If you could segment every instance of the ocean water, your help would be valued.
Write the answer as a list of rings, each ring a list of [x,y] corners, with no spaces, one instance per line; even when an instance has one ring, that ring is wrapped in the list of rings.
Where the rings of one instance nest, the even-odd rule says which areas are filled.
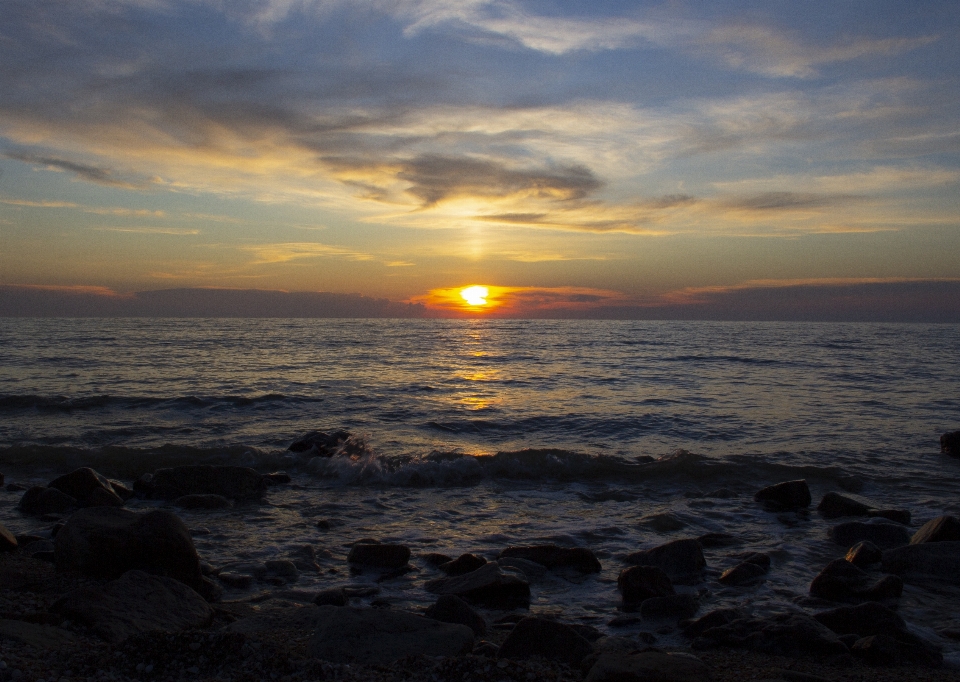
[[[210,513],[175,510],[193,530],[202,558],[220,567],[302,556],[304,545],[314,547],[322,570],[302,573],[296,590],[374,583],[376,574],[351,575],[344,561],[351,541],[365,537],[405,543],[413,550],[415,571],[380,584],[380,598],[410,609],[433,603],[422,583],[438,573],[417,557],[426,552],[494,554],[509,545],[549,542],[590,547],[604,564],[599,575],[548,574],[533,581],[531,609],[609,630],[607,623],[620,612],[616,582],[624,554],[679,538],[720,531],[738,537],[740,545],[705,550],[709,568],[702,584],[680,588],[700,595],[701,612],[736,604],[758,613],[825,608],[809,599],[809,582],[825,564],[845,552],[826,537],[831,522],[817,514],[772,514],[752,501],[756,489],[783,480],[806,477],[816,502],[847,476],[863,481],[862,494],[884,507],[910,510],[914,528],[937,515],[960,512],[960,461],[939,454],[939,434],[960,428],[960,325],[459,320],[3,319],[0,323],[0,469],[9,481],[40,485],[83,464],[128,482],[160,467],[186,463],[232,463],[291,473],[293,485],[271,489],[263,502]],[[938,630],[959,625],[960,590],[947,586],[907,586],[898,608],[917,632],[943,645],[950,661],[959,660],[959,643],[939,637]],[[358,457],[316,458],[289,452],[286,446],[308,430],[350,430],[365,446]],[[773,568],[760,586],[733,589],[715,582],[720,573],[752,550],[771,554]],[[44,531],[50,526],[16,511],[20,493],[0,490],[0,522],[19,532]],[[665,645],[684,641],[660,623],[640,623],[624,631],[652,630]],[[226,598],[242,598],[271,587],[259,584],[249,590],[227,590]],[[164,502],[132,501],[131,508],[164,507]]]

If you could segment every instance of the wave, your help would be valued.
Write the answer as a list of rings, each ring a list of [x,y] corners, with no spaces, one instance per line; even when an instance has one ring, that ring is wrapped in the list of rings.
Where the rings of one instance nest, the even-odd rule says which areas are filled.
[[[30,410],[56,412],[66,412],[114,408],[127,409],[172,408],[207,408],[220,406],[243,407],[269,403],[286,403],[295,404],[324,402],[324,397],[288,396],[281,394],[272,393],[255,396],[230,395],[222,396],[201,396],[147,397],[103,395],[79,397],[32,395],[10,395],[0,396],[0,413]]]

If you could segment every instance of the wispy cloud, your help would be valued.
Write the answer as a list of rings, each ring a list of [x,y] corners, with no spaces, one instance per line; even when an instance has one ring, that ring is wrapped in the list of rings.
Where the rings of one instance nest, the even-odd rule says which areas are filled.
[[[239,247],[244,251],[253,253],[257,259],[254,264],[265,264],[282,263],[302,259],[324,257],[333,257],[356,261],[364,261],[375,260],[372,255],[326,244],[305,242],[291,242],[289,243],[279,243],[250,245]]]
[[[139,187],[139,185],[116,177],[115,172],[108,168],[90,165],[83,163],[50,156],[43,156],[19,152],[8,151],[2,154],[4,157],[43,167],[49,170],[62,171],[73,173],[79,179],[98,184],[133,189]]]
[[[138,234],[159,235],[186,236],[193,236],[201,234],[201,231],[197,229],[153,227],[114,227],[102,226],[91,228],[95,231]]]

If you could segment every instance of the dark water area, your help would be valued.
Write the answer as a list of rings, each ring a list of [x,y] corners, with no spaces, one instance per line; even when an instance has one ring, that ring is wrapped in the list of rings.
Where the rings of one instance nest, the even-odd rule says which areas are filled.
[[[602,627],[618,612],[616,580],[624,554],[682,537],[720,531],[738,537],[738,546],[707,549],[708,579],[697,587],[702,612],[721,605],[743,605],[758,611],[814,608],[805,601],[810,580],[826,563],[846,551],[828,540],[829,521],[814,512],[786,517],[762,510],[751,498],[756,489],[777,481],[806,477],[816,502],[851,475],[863,483],[862,494],[884,507],[910,510],[914,528],[937,515],[960,512],[960,461],[939,454],[938,436],[960,428],[960,325],[449,320],[3,319],[0,325],[0,467],[9,481],[41,484],[82,464],[127,481],[160,467],[186,463],[231,463],[290,472],[294,486],[272,489],[264,503],[214,512],[177,511],[192,528],[201,555],[215,565],[292,556],[306,544],[316,546],[330,567],[344,567],[348,543],[363,536],[404,542],[417,554],[475,552],[492,556],[506,545],[546,542],[590,547],[603,561],[603,573],[585,579],[548,575],[535,583],[533,608]],[[953,661],[958,643],[938,639],[937,629],[956,625],[960,594],[954,587],[907,586],[899,610],[919,632],[941,643]],[[341,429],[354,433],[366,446],[358,457],[319,458],[285,450],[303,432]],[[715,578],[749,550],[771,553],[773,566],[765,582],[753,588],[724,588]],[[384,595],[402,605],[423,606],[432,600],[421,587],[433,569],[417,563],[418,571],[381,585]],[[20,493],[0,491],[0,522],[20,532],[43,529],[43,524],[16,511]],[[302,576],[298,588],[311,589],[373,579],[341,572]],[[163,506],[158,502],[137,501],[132,508]],[[319,518],[332,522],[323,533],[314,524]]]

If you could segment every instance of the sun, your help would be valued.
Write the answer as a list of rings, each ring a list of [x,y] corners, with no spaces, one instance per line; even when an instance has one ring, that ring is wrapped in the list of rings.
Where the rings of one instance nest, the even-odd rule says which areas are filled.
[[[489,292],[487,287],[478,285],[474,285],[461,290],[460,295],[470,306],[482,306],[487,305],[487,299]]]

